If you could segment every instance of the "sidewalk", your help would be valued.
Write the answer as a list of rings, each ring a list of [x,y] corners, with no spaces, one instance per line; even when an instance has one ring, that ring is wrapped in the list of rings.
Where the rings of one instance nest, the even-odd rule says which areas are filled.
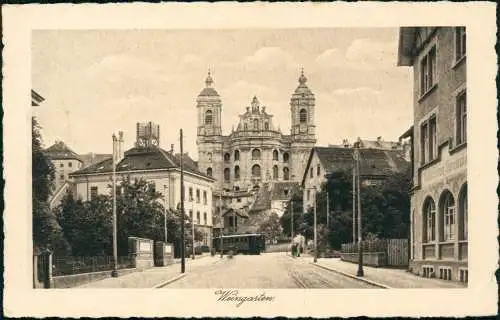
[[[376,268],[367,266],[363,266],[364,274],[363,278],[369,281],[380,284],[387,287],[394,288],[466,288],[466,284],[455,282],[438,279],[432,279],[421,277],[406,271],[406,270],[387,268]],[[337,258],[319,258],[316,264],[321,267],[325,267],[331,270],[339,272],[357,278],[356,276],[358,265],[353,263],[343,261]],[[309,261],[310,257],[307,258]]]
[[[152,288],[157,285],[175,278],[181,276],[181,270],[180,259],[175,259],[174,264],[164,267],[154,267],[115,278],[108,278],[76,287],[74,288]],[[188,275],[191,269],[214,264],[222,260],[219,256],[211,257],[209,253],[208,255],[198,256],[194,261],[190,258],[186,258],[186,265],[185,274]]]

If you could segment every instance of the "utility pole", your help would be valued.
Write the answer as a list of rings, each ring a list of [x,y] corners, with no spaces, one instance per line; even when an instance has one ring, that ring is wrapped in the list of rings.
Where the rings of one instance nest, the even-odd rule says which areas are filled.
[[[356,154],[356,160],[357,182],[357,188],[358,190],[357,195],[358,217],[358,250],[359,254],[357,276],[362,277],[364,276],[363,265],[363,256],[362,233],[362,214],[361,207],[360,190],[361,192],[360,185],[360,174],[359,163],[360,159],[359,150],[359,145],[358,143],[355,150]]]
[[[318,255],[317,238],[317,213],[316,190],[317,190],[315,185],[313,188],[314,192],[313,196],[314,204],[314,261],[316,264]]]
[[[191,198],[192,204],[192,258],[194,261],[195,257],[195,231],[194,220],[195,222],[194,215],[194,200],[195,199]]]
[[[291,203],[291,209],[290,207],[291,217],[291,235],[292,243],[293,245],[294,229],[294,215],[293,198],[290,203]]]
[[[183,131],[184,130],[180,129],[180,155],[181,153],[180,160],[180,172],[181,194],[181,245],[180,249],[181,257],[181,273],[185,273],[185,251],[184,253],[185,245],[184,222],[185,218],[184,209],[184,183],[183,160]]]
[[[223,178],[223,174],[222,165],[224,160],[223,157],[223,151],[221,147],[221,163],[220,182],[219,205],[219,212],[221,224],[220,233],[220,256],[222,259],[223,255],[223,238],[224,220],[222,212],[222,208],[223,204],[222,202]]]
[[[326,186],[327,191],[326,189],[326,193],[327,198],[326,209],[326,221],[327,229],[329,230],[330,225],[329,224],[329,214],[330,216],[329,207],[329,196],[328,183]]]
[[[117,138],[115,134],[112,135],[113,143],[113,147],[112,170],[112,176],[113,208],[113,269],[111,273],[112,277],[118,277],[117,262],[118,259],[117,254],[117,224],[116,191],[116,172],[117,142],[118,144]]]
[[[353,244],[356,243],[356,187],[356,156],[355,153],[353,159],[354,161],[352,171],[352,224]]]

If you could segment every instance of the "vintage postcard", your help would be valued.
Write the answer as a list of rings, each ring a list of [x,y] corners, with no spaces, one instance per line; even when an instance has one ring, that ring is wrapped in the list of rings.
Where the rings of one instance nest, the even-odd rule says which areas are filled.
[[[495,4],[477,3],[308,3],[206,3],[3,6],[3,61],[5,204],[5,310],[9,316],[243,316],[331,317],[340,316],[466,316],[495,314],[497,303],[495,273],[498,263],[497,197],[496,106]]]

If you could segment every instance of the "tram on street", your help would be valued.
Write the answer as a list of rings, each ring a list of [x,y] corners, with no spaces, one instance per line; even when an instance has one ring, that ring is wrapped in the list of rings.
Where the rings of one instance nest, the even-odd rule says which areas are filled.
[[[265,250],[265,237],[261,234],[257,234],[246,234],[226,235],[222,236],[222,250],[224,254],[230,251],[233,251],[233,254],[243,253],[244,254],[259,254]],[[215,248],[216,252],[220,252],[221,237],[213,237],[213,248]]]

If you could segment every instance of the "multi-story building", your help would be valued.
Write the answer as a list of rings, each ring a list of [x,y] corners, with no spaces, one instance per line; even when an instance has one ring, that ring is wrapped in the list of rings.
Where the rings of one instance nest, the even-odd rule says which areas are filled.
[[[213,86],[213,80],[209,72],[205,82],[206,86],[197,97],[198,121],[197,141],[199,156],[199,169],[204,173],[215,178],[218,182],[218,189],[227,191],[250,190],[266,182],[289,181],[298,181],[302,175],[309,152],[316,142],[314,117],[315,111],[315,96],[306,85],[307,79],[302,72],[299,78],[299,84],[291,98],[290,104],[291,126],[291,135],[283,134],[273,123],[273,117],[255,96],[247,108],[245,113],[240,115],[240,120],[236,128],[228,135],[222,135],[222,101],[218,93]]]
[[[320,191],[323,183],[327,181],[328,175],[343,171],[352,171],[355,164],[354,159],[354,148],[341,147],[314,147],[311,151],[302,179],[303,199],[303,208],[305,212],[313,205],[316,193]],[[391,150],[364,148],[359,148],[359,158],[360,180],[362,185],[375,185],[380,183],[390,175],[397,172],[401,172],[408,169],[410,164],[405,158],[403,150]]]
[[[406,136],[412,136],[413,150],[413,186],[411,198],[411,218],[412,224],[410,269],[421,276],[468,282],[468,245],[467,170],[467,102],[466,79],[466,31],[464,27],[402,27],[400,31],[399,42],[398,65],[412,67],[414,76],[414,126]]]
[[[44,150],[44,154],[50,159],[54,167],[55,171],[55,182],[56,190],[62,186],[69,178],[69,174],[78,170],[83,167],[83,162],[79,155],[70,148],[62,141],[56,141],[53,145]]]
[[[116,179],[118,186],[124,178],[137,179],[143,179],[150,182],[150,188],[164,195],[160,200],[171,210],[176,210],[180,203],[181,194],[180,181],[180,164],[182,156],[184,171],[184,188],[185,200],[184,207],[186,213],[194,223],[196,229],[204,234],[203,243],[211,246],[213,220],[212,207],[212,191],[214,179],[199,171],[195,162],[186,154],[182,155],[174,152],[173,148],[167,151],[159,147],[159,127],[151,123],[146,124],[138,124],[137,131],[137,141],[135,146],[127,151],[123,151],[123,135],[120,131],[115,151],[116,159]],[[85,200],[90,200],[99,194],[111,194],[110,186],[112,177],[113,158],[109,158],[70,174],[74,181],[74,194]]]

